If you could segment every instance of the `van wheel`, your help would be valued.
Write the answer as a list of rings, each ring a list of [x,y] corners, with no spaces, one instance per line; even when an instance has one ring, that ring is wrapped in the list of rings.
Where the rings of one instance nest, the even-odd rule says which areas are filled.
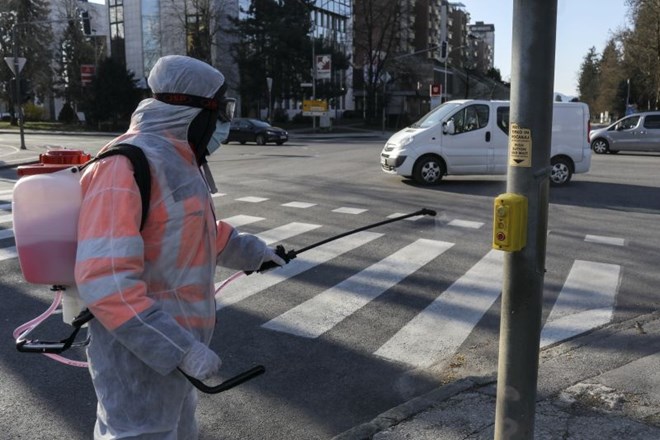
[[[413,177],[419,184],[430,185],[437,184],[446,172],[444,163],[439,157],[432,155],[425,155],[416,161],[413,171]]]
[[[553,186],[558,186],[563,185],[567,183],[571,180],[572,176],[572,168],[571,163],[566,159],[561,157],[557,157],[552,159],[551,163],[552,167],[550,178],[550,184]]]
[[[609,150],[609,146],[608,142],[604,139],[600,138],[596,138],[591,144],[591,146],[594,152],[598,154],[604,154],[608,152]]]

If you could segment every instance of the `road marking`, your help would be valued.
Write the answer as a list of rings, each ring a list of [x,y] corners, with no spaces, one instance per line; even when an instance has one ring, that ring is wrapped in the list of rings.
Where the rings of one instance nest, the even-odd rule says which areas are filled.
[[[359,247],[382,236],[384,234],[364,231],[334,241],[310,250],[283,267],[264,273],[241,278],[227,285],[216,295],[217,305],[217,310],[230,306],[253,295],[332,259],[351,250]],[[216,288],[221,284],[217,283]]]
[[[0,218],[0,223],[4,223],[11,222],[13,217],[13,214],[10,214],[6,215],[1,215]]]
[[[18,256],[17,251],[15,246],[11,246],[13,247],[4,248],[0,248],[0,261],[3,261],[9,259],[15,258]]]
[[[238,198],[235,200],[240,201],[252,203],[258,203],[269,200],[268,198],[267,198],[249,196],[247,197]]]
[[[225,196],[226,196],[226,193],[213,193],[212,196],[214,198]]]
[[[11,190],[0,190],[0,196],[9,195],[13,194],[13,189],[9,189]]]
[[[238,227],[249,224],[264,220],[264,218],[246,215],[239,215],[231,217],[221,220],[235,227]]]
[[[306,209],[304,208],[312,207],[317,205],[314,203],[300,202],[295,201],[280,205],[282,206],[287,207]]]
[[[0,229],[0,239],[4,239],[14,237],[14,234],[12,229]]]
[[[305,302],[266,323],[262,327],[303,337],[315,338],[323,334],[380,295],[452,247],[454,243],[424,239],[419,239],[407,246]]]
[[[460,227],[464,228],[477,229],[481,228],[484,224],[483,222],[468,221],[466,220],[454,219],[447,224],[450,226]]]
[[[428,367],[442,359],[452,356],[473,330],[501,293],[503,268],[503,251],[492,250],[484,257],[376,351],[375,355],[419,367]]]
[[[410,221],[416,221],[420,219],[421,218],[426,217],[423,215],[419,215],[411,217],[405,219],[405,220]],[[394,213],[386,217],[389,218],[394,218],[402,216],[408,214],[402,213]]]
[[[292,222],[288,224],[256,234],[268,244],[270,244],[290,238],[294,236],[314,230],[321,227],[321,225]]]
[[[620,279],[620,266],[618,265],[579,260],[575,260],[564,285],[541,332],[541,348],[580,334],[610,322],[613,312],[615,297],[618,290]]]
[[[625,246],[625,240],[622,238],[604,236],[594,235],[586,235],[584,242],[588,242],[595,243],[612,245],[621,246]]]
[[[353,214],[355,215],[363,213],[367,211],[367,209],[355,208],[345,207],[341,207],[336,209],[332,210],[332,212],[349,214]]]

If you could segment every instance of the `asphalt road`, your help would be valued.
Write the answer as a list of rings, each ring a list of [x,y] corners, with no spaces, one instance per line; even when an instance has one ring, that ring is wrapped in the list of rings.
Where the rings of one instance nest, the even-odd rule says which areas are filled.
[[[399,221],[302,255],[283,270],[241,278],[219,293],[218,327],[212,346],[222,356],[224,379],[259,363],[265,366],[267,373],[227,393],[200,397],[199,416],[203,439],[328,439],[446,381],[494,371],[496,366],[499,322],[499,285],[497,281],[498,253],[490,253],[493,197],[506,191],[504,176],[448,177],[437,187],[425,188],[379,171],[381,140],[292,141],[284,146],[225,145],[210,163],[221,194],[214,199],[218,216],[240,224],[239,228],[296,250],[345,231],[426,207],[437,211],[437,216]],[[657,228],[660,211],[660,154],[594,156],[591,173],[575,176],[570,186],[551,190],[543,317],[544,327],[565,329],[563,317],[580,315],[581,321],[597,327],[595,308],[607,308],[606,320],[619,321],[656,310],[660,240]],[[0,395],[0,438],[17,439],[90,438],[96,400],[86,371],[61,365],[37,355],[16,353],[10,338],[12,329],[43,311],[52,296],[46,286],[31,286],[22,281],[17,259],[9,256],[0,260],[0,294],[5,300],[0,326],[7,342],[0,346],[3,391]],[[0,217],[9,213],[11,169],[0,173]],[[43,140],[82,148],[108,139],[50,137]],[[54,317],[41,336],[55,338],[68,331]],[[10,253],[14,238],[0,238],[0,252]],[[430,329],[412,338],[406,330]],[[219,269],[217,282],[233,273]],[[433,343],[414,346],[431,334]],[[427,327],[414,327],[425,318]],[[1,223],[0,228],[9,229],[12,223]]]

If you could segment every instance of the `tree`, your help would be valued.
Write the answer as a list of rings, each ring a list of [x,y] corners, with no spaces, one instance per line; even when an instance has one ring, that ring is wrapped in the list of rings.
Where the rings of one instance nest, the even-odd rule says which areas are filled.
[[[621,61],[621,56],[613,37],[608,42],[602,54],[599,64],[598,94],[594,106],[594,111],[598,113],[606,111],[620,115],[623,115],[625,111],[625,95],[622,97],[622,86],[625,82]]]
[[[267,77],[273,78],[273,86],[272,95],[277,99],[298,99],[302,96],[301,81],[311,81],[312,45],[309,37],[312,27],[310,12],[312,8],[310,0],[252,0],[248,9],[244,11],[246,18],[233,20],[235,28],[234,33],[239,38],[232,48],[232,54],[237,62],[240,70],[240,91],[243,106],[242,110],[244,114],[256,113],[267,101]]]
[[[638,101],[646,104],[647,109],[657,108],[660,97],[660,0],[626,0],[633,26],[624,42],[624,54],[628,68],[628,77],[637,76],[635,84],[639,91]]]
[[[19,56],[28,59],[21,73],[21,77],[29,80],[37,97],[43,99],[50,94],[52,86],[51,51],[48,45],[43,43],[52,41],[52,34],[50,24],[48,23],[50,10],[48,0],[3,0],[0,4],[0,56],[5,57],[13,57],[13,43],[12,38],[14,26],[16,26],[16,42]],[[0,67],[0,81],[6,84],[13,79],[13,75],[9,69]],[[3,95],[4,101],[9,102],[13,112],[14,98],[6,92]]]
[[[599,84],[599,57],[596,51],[596,48],[592,46],[585,56],[581,65],[578,81],[578,89],[580,101],[587,103],[594,110],[598,96]]]
[[[401,38],[402,4],[397,0],[355,0],[354,5],[354,64],[356,69],[353,86],[356,90],[363,89],[365,93],[365,99],[366,113],[368,117],[377,117],[379,113],[376,102],[376,97],[381,84],[385,77],[384,73],[389,60],[396,57],[395,51]]]
[[[66,24],[63,29],[56,52],[57,58],[56,70],[57,76],[55,83],[59,87],[58,94],[64,98],[66,103],[72,105],[74,109],[82,102],[86,92],[81,81],[81,66],[85,64],[95,64],[95,50],[93,45],[85,35],[81,26],[80,13],[77,0],[61,0],[59,12],[59,19]]]
[[[120,121],[128,121],[131,114],[135,109],[139,101],[139,95],[135,85],[134,75],[121,64],[111,58],[107,58],[99,64],[96,76],[93,80],[84,104],[85,113],[89,122],[99,124],[105,121],[110,121],[115,129],[119,127]]]

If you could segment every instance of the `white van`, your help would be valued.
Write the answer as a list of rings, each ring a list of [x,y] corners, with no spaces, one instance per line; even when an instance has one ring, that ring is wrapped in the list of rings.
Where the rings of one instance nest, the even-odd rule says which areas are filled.
[[[417,122],[391,136],[382,150],[380,159],[381,167],[384,172],[413,178],[421,184],[436,184],[446,175],[507,174],[508,153],[509,101],[456,100],[446,102],[434,109]],[[591,153],[589,141],[589,108],[584,102],[554,102],[551,148],[551,159],[552,169],[550,179],[551,185],[562,185],[570,181],[573,173],[585,173],[590,169]]]

